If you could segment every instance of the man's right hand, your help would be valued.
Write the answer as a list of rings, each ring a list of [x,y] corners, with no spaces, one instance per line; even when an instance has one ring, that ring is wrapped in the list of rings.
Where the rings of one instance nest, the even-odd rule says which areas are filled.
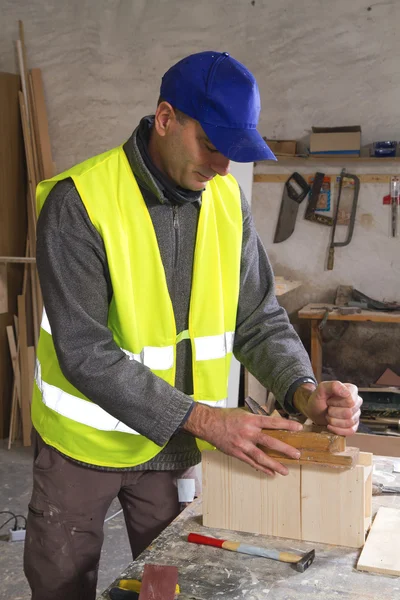
[[[291,458],[296,459],[300,458],[300,452],[288,444],[262,433],[262,429],[283,429],[293,431],[298,431],[302,429],[302,424],[287,419],[255,415],[239,408],[231,409],[214,408],[197,402],[183,428],[197,437],[210,443],[226,454],[236,457],[256,469],[272,477],[276,473],[287,475],[289,471],[286,467],[273,458],[266,455],[258,446],[259,445],[281,452]]]

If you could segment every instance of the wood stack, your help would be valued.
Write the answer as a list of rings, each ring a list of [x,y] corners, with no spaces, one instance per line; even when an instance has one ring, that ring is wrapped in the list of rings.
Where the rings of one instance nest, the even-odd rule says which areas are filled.
[[[18,295],[17,304],[18,316],[14,316],[14,323],[6,326],[14,379],[13,383],[8,448],[19,437],[21,430],[24,447],[31,444],[31,424],[30,409],[34,377],[35,353],[38,339],[43,306],[35,259],[36,253],[36,188],[39,181],[53,176],[55,172],[51,152],[42,78],[40,69],[33,69],[28,72],[23,24],[19,20],[19,38],[17,42],[17,50],[21,85],[18,93],[20,114],[24,142],[27,179],[26,198],[27,220],[27,235],[24,256],[0,256],[0,289],[3,289],[3,296],[7,296],[7,269],[15,263],[23,265],[22,293]],[[0,308],[2,301],[2,295],[0,290]]]

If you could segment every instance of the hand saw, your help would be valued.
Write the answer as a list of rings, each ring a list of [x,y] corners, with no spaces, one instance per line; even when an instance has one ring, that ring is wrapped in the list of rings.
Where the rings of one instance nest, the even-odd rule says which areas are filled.
[[[299,206],[310,190],[310,186],[299,173],[295,172],[288,179],[285,184],[278,220],[274,238],[274,243],[278,243],[284,241],[290,237],[294,230]]]

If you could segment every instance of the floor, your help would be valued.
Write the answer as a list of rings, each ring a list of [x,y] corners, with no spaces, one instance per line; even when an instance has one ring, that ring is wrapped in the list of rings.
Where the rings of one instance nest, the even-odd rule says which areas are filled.
[[[17,447],[8,451],[5,441],[0,440],[0,511],[7,510],[26,516],[31,492],[31,478],[32,461],[30,448]],[[122,513],[105,523],[104,530],[105,538],[100,566],[100,572],[98,584],[98,593],[102,592],[119,575],[121,571],[131,560],[129,545]],[[0,600],[29,600],[31,596],[29,587],[23,572],[23,542],[9,542],[4,539],[8,526],[0,530]],[[121,508],[117,499],[111,506],[107,516],[115,514]],[[0,515],[0,526],[7,519],[7,515]]]

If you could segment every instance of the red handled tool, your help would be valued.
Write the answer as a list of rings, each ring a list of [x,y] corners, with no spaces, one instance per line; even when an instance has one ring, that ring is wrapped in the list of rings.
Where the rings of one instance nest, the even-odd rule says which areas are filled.
[[[298,572],[303,572],[313,563],[315,556],[315,550],[312,550],[302,556],[291,552],[281,552],[278,550],[269,550],[261,547],[251,546],[238,542],[219,539],[194,533],[188,534],[188,541],[193,543],[218,547],[224,549],[254,556],[258,556],[274,560],[293,564]]]

